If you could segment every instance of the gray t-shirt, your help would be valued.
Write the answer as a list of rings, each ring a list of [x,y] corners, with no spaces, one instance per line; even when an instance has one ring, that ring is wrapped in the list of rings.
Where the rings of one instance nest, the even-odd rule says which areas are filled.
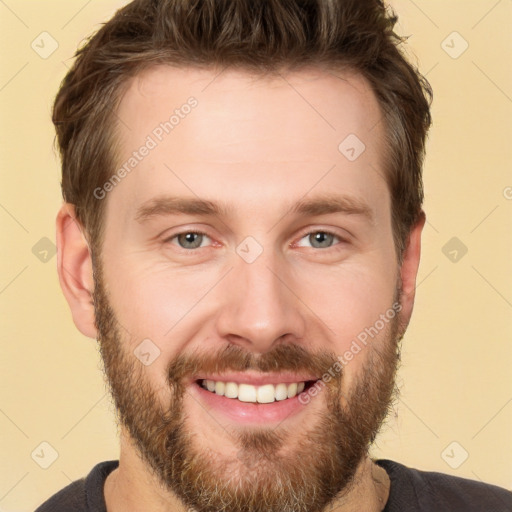
[[[512,512],[512,492],[494,485],[434,472],[429,472],[413,469],[391,460],[382,459],[373,461],[386,470],[391,482],[389,499],[383,512]],[[86,478],[74,482],[52,497],[34,512],[107,512],[103,492],[104,483],[109,473],[118,467],[118,461],[108,461],[96,465]]]

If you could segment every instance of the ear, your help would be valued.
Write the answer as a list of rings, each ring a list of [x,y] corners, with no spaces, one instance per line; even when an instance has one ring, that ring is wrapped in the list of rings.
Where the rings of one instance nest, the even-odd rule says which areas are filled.
[[[82,231],[82,227],[76,218],[75,209],[73,205],[65,203],[61,208],[57,216],[56,223],[57,257],[57,265],[60,284],[65,297],[70,307],[75,326],[86,336],[96,339],[97,333],[94,314],[93,293],[94,286],[92,261],[88,243]]]
[[[425,213],[422,210],[420,217],[416,223],[412,228],[407,239],[403,255],[402,263],[400,268],[400,272],[402,291],[400,301],[402,308],[400,313],[402,322],[402,334],[408,326],[412,314],[415,296],[417,272],[419,267],[421,251],[421,234],[426,221]]]

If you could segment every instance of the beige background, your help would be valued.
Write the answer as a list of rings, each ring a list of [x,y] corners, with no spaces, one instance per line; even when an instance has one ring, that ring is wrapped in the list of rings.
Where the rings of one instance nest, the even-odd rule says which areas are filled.
[[[479,479],[512,489],[512,236],[511,109],[510,34],[512,2],[492,0],[397,0],[392,3],[401,17],[400,34],[410,34],[409,44],[435,90],[434,125],[430,138],[425,173],[427,224],[425,231],[415,314],[403,344],[403,366],[400,371],[401,398],[373,450],[373,456],[394,459],[413,467]],[[2,238],[0,279],[1,339],[0,374],[0,511],[31,511],[54,492],[88,472],[99,461],[118,458],[117,437],[112,407],[102,379],[101,367],[95,343],[78,334],[59,288],[50,241],[55,242],[54,218],[60,204],[59,165],[52,148],[54,134],[50,119],[50,105],[78,43],[125,2],[120,0],[43,1],[7,0],[0,2],[1,63],[0,68],[1,149],[0,227]],[[50,50],[52,42],[43,32],[48,32],[60,47],[45,60],[30,46],[34,40],[39,53]],[[444,246],[454,237],[469,250],[464,256],[456,245]],[[52,450],[41,442],[48,442],[59,456],[46,470],[39,466],[51,463]]]

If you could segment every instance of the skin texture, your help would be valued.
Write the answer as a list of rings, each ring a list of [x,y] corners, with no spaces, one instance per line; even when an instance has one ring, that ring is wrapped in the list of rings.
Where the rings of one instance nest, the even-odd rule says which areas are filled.
[[[392,396],[399,341],[411,317],[424,216],[411,231],[402,265],[398,264],[392,235],[390,197],[384,177],[381,114],[373,92],[361,77],[346,71],[337,73],[311,69],[272,78],[256,78],[240,71],[153,67],[131,80],[117,112],[118,160],[120,168],[172,112],[193,96],[198,104],[108,193],[102,254],[93,262],[85,237],[74,217],[73,205],[64,204],[57,219],[59,277],[78,329],[89,337],[100,339],[105,368],[122,424],[120,467],[106,481],[105,492],[108,510],[195,510],[299,511],[328,510],[382,510],[389,492],[388,476],[367,457],[367,450],[386,413]],[[279,423],[256,425],[240,424],[203,402],[193,378],[199,371],[248,370],[268,375],[271,369],[301,371],[321,376],[362,332],[400,301],[400,311],[305,407]],[[161,201],[168,196],[212,201],[226,207],[220,216],[170,213]],[[345,212],[296,214],[291,210],[296,202],[343,195]],[[351,162],[337,148],[350,133],[365,143],[365,152]],[[147,367],[133,353],[145,338],[158,347],[161,355]],[[197,249],[179,247],[190,240],[176,235],[192,231],[206,233]],[[321,247],[315,246],[314,233],[333,233]],[[244,246],[255,259],[249,264],[236,249]],[[364,206],[367,214],[353,211]]]

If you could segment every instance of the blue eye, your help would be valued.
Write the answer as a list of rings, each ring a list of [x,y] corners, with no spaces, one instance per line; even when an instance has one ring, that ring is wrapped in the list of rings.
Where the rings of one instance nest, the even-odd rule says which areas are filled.
[[[209,239],[209,237],[203,233],[197,232],[185,232],[178,234],[169,239],[169,241],[176,240],[179,246],[184,249],[196,249],[203,246],[204,239]]]
[[[333,245],[334,240],[340,240],[338,236],[337,236],[332,233],[324,231],[316,231],[308,234],[301,239],[302,240],[307,239],[313,248],[324,249],[329,248]],[[300,243],[298,245],[303,247],[306,246]]]

